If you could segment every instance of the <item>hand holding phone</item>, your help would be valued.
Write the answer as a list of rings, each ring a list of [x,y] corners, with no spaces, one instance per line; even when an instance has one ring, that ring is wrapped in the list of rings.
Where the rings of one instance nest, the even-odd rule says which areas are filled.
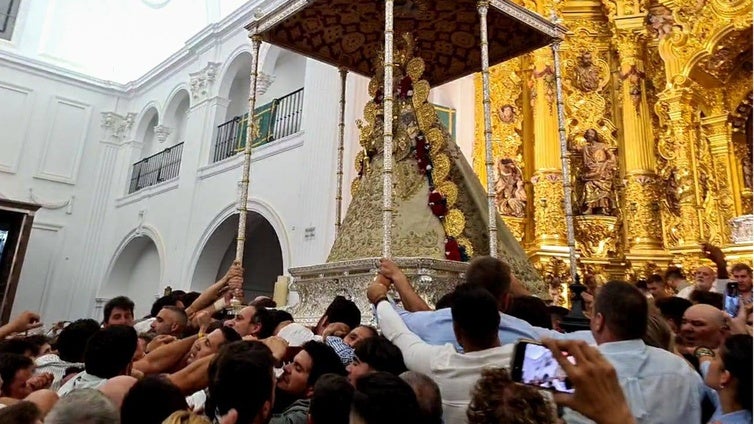
[[[543,340],[543,344],[549,349],[554,358],[566,374],[574,389],[574,393],[553,393],[553,399],[559,405],[568,407],[601,424],[635,424],[636,421],[631,412],[622,389],[619,383],[615,369],[601,354],[596,348],[589,346],[584,341],[566,340]],[[574,361],[567,359],[562,352],[567,352],[568,356]]]
[[[513,380],[521,383],[543,389],[553,390],[558,392],[569,393],[574,393],[573,388],[569,379],[566,373],[554,357],[550,349],[538,342],[530,340],[520,340],[516,346],[514,352],[514,358],[511,373]],[[574,358],[570,356],[566,359],[573,363]],[[567,351],[560,354],[567,355]]]
[[[726,284],[724,300],[724,309],[727,314],[731,317],[736,317],[738,314],[740,306],[740,296],[739,287],[737,282],[730,282]]]

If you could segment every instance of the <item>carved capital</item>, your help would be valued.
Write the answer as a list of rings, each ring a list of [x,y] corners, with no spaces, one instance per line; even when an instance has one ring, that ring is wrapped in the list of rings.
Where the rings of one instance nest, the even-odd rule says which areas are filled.
[[[257,97],[264,95],[275,80],[276,76],[274,75],[267,74],[263,72],[259,72],[257,78],[257,84],[256,89],[257,87],[256,93]]]
[[[172,133],[172,128],[161,125],[158,125],[154,127],[154,132],[156,140],[160,143],[164,143],[169,135]]]
[[[133,126],[136,114],[134,113],[128,113],[124,116],[113,112],[103,112],[101,115],[101,126],[105,131],[105,140],[119,143],[121,143]]]
[[[199,71],[189,74],[192,99],[192,104],[206,99],[210,93],[211,89],[216,78],[221,64],[217,62],[208,62],[206,66]]]

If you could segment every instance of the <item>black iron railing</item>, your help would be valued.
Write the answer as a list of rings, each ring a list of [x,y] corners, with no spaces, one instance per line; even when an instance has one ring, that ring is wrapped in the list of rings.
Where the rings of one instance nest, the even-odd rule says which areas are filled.
[[[253,148],[296,133],[300,131],[303,105],[303,88],[255,109],[254,115],[257,122],[258,131],[252,142]],[[213,163],[233,156],[243,150],[246,144],[248,119],[248,113],[241,116],[237,116],[229,121],[219,125],[213,153]]]
[[[133,193],[144,188],[175,178],[179,175],[183,147],[183,143],[179,143],[151,156],[141,160],[133,165],[132,170],[131,180],[129,188],[129,193]]]

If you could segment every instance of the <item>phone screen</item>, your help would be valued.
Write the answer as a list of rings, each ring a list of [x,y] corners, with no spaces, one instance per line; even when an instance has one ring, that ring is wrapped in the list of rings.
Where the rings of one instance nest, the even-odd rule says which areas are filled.
[[[726,289],[724,303],[724,307],[726,312],[729,316],[733,317],[737,316],[740,306],[739,291],[738,282],[731,282],[726,285]]]
[[[514,380],[529,385],[545,389],[554,390],[559,392],[574,393],[574,390],[565,372],[554,358],[551,351],[546,347],[538,343],[526,342],[519,342],[516,352],[513,369],[513,376]],[[566,356],[570,362],[575,363],[574,357]]]

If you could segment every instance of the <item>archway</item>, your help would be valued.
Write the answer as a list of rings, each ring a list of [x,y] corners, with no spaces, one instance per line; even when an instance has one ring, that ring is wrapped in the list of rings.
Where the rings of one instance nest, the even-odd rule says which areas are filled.
[[[155,107],[151,106],[143,113],[139,122],[136,128],[135,139],[143,143],[142,145],[141,158],[145,158],[154,153],[157,148],[155,140],[154,128],[159,124],[159,113]]]
[[[101,289],[98,297],[107,299],[122,295],[131,298],[135,303],[135,317],[147,315],[159,291],[161,272],[161,260],[156,244],[152,239],[146,236],[137,236],[129,241],[117,255],[105,283]]]
[[[163,114],[164,120],[164,124],[169,127],[172,131],[168,139],[171,141],[168,145],[176,144],[185,141],[187,120],[190,107],[190,97],[188,91],[184,88],[180,88],[174,92],[167,102],[167,106]]]
[[[275,282],[278,276],[283,274],[283,259],[280,241],[274,228],[268,220],[258,213],[249,211],[247,219],[246,242],[244,254],[244,266],[247,270],[245,277],[244,290],[245,298],[248,300],[261,295],[272,296]],[[236,233],[238,226],[238,215],[234,214],[223,221],[213,232],[203,247],[195,268],[191,283],[191,290],[201,291],[223,276],[234,260],[236,251]]]
[[[219,97],[227,98],[229,102],[224,118],[222,122],[226,122],[237,116],[240,116],[248,112],[248,97],[250,82],[250,72],[252,61],[251,53],[244,51],[237,55],[226,69],[221,81],[218,92]]]

